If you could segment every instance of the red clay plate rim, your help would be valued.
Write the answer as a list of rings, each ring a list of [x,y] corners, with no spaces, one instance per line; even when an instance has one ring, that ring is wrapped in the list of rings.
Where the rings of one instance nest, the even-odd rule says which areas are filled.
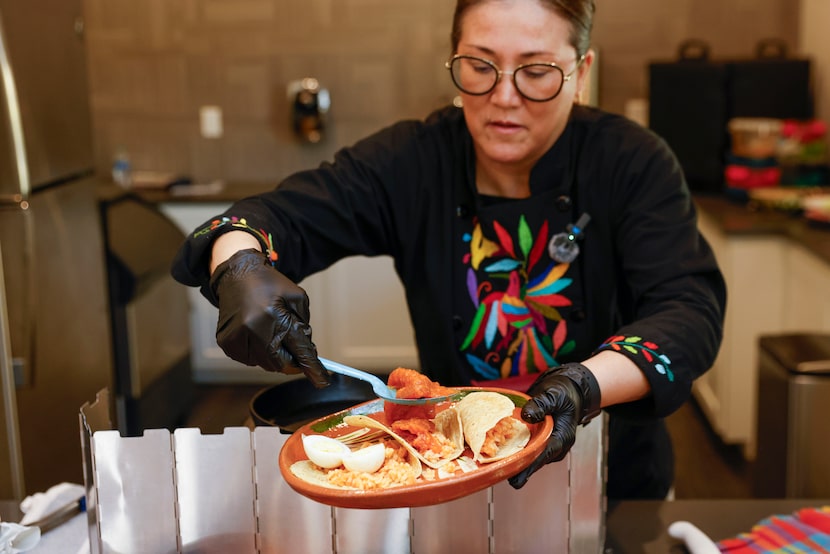
[[[373,509],[428,506],[443,503],[475,493],[510,477],[527,467],[544,449],[553,427],[553,420],[549,415],[539,424],[530,424],[531,438],[523,450],[507,458],[483,466],[472,472],[436,481],[396,487],[379,491],[332,489],[309,483],[295,476],[290,469],[293,463],[306,458],[302,449],[301,434],[315,434],[310,428],[319,422],[378,400],[373,400],[311,422],[294,432],[283,445],[279,457],[279,467],[284,479],[293,490],[306,497],[324,504],[345,508]],[[481,387],[457,387],[466,391],[490,391],[527,399],[529,395],[508,389]]]

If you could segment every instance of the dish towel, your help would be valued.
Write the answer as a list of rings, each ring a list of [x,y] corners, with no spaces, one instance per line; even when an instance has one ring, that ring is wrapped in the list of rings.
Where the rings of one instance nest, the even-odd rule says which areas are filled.
[[[36,527],[29,527],[14,523],[6,522],[0,522],[0,554],[14,554],[29,551],[36,546],[40,539],[40,530]]]
[[[720,541],[716,544],[722,553],[735,554],[766,553],[773,554],[796,553],[830,553],[830,506],[815,508],[805,508],[788,515],[776,515],[762,520],[754,526],[750,532]]]
[[[19,506],[24,515],[19,523],[0,522],[0,554],[16,554],[24,552],[28,554],[89,554],[89,545],[87,531],[87,518],[80,506],[85,506],[85,490],[81,485],[69,483],[60,483],[43,492],[39,492],[25,498]],[[54,520],[54,527],[47,527],[45,522],[43,530],[37,525],[55,514],[65,515],[66,519]]]

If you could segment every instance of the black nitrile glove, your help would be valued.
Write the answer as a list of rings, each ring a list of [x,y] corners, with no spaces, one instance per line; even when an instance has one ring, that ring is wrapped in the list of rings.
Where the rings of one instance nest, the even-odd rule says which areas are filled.
[[[305,291],[271,266],[266,256],[255,249],[247,249],[236,253],[216,268],[209,283],[219,302],[219,316],[216,336],[218,344],[229,357],[247,365],[258,365],[267,370],[288,373],[304,373],[317,388],[328,385],[327,373],[322,366],[311,338],[309,301]]]
[[[584,365],[577,363],[569,363],[546,371],[529,387],[528,394],[532,397],[521,410],[522,419],[530,423],[539,423],[549,414],[553,417],[554,426],[544,452],[532,462],[530,466],[508,480],[512,487],[518,489],[524,486],[532,474],[546,464],[562,460],[575,443],[577,425],[586,423],[600,412],[600,388],[593,374]]]

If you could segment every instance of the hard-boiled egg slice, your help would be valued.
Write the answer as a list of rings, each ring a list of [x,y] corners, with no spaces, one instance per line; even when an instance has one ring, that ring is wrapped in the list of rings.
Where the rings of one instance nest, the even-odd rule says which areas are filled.
[[[371,473],[378,471],[385,461],[385,445],[381,443],[377,443],[351,452],[343,457],[343,464],[347,470],[362,472]]]
[[[351,453],[348,446],[335,439],[320,435],[302,435],[302,441],[305,452],[310,461],[320,467],[329,469],[340,466],[343,462],[343,458]]]

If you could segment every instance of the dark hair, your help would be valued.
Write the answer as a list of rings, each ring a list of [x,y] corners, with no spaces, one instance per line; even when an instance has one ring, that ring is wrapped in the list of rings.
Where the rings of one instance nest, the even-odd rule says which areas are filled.
[[[543,6],[549,9],[566,20],[570,24],[571,30],[570,43],[575,49],[578,57],[586,53],[590,46],[590,42],[595,4],[594,0],[536,0]],[[451,35],[452,54],[456,52],[461,36],[461,26],[463,17],[467,10],[475,6],[492,0],[457,0],[453,20]]]

